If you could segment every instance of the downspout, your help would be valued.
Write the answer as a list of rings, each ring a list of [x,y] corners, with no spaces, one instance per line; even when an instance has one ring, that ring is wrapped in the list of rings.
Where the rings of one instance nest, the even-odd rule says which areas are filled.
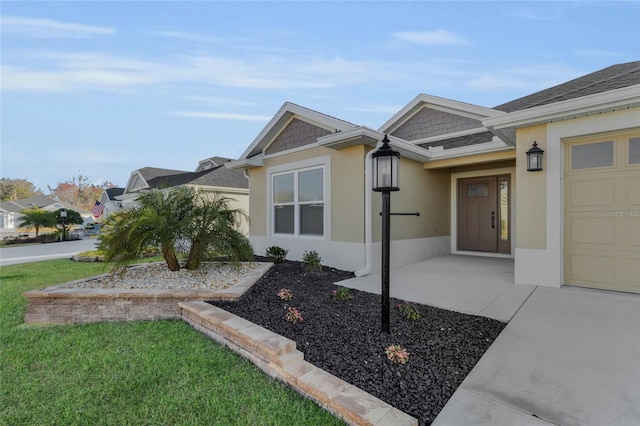
[[[362,276],[366,275],[371,271],[372,265],[372,217],[371,210],[372,212],[371,197],[372,192],[371,165],[371,155],[381,146],[381,142],[378,142],[373,150],[372,148],[365,156],[365,163],[364,167],[365,171],[365,252],[364,267],[353,272],[357,276]]]

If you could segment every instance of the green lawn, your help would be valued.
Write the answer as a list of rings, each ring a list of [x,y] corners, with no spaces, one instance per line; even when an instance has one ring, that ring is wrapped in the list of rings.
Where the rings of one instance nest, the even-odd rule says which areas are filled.
[[[29,326],[22,323],[27,300],[21,296],[22,292],[105,272],[102,264],[73,262],[64,259],[1,267],[0,279],[0,425],[139,425],[338,425],[342,422],[285,386],[264,374],[255,366],[229,350],[216,344],[180,320],[170,320],[153,322],[105,323],[77,325]]]

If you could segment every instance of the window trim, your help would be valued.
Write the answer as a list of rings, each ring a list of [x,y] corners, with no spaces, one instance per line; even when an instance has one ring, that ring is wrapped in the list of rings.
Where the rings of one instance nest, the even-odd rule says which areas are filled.
[[[283,164],[278,166],[268,167],[266,175],[267,181],[266,208],[266,223],[269,237],[303,239],[331,240],[331,207],[330,202],[331,198],[330,183],[331,179],[330,160],[330,156],[324,156],[306,160]],[[323,235],[308,235],[299,233],[299,206],[302,204],[297,201],[298,195],[298,173],[316,169],[323,169],[323,191],[324,203],[323,222]],[[284,205],[294,205],[294,234],[275,233],[275,218],[274,209],[276,204],[273,199],[274,193],[274,176],[283,175],[294,172],[294,203],[277,203]],[[303,202],[302,205],[309,204],[314,204],[311,202]]]

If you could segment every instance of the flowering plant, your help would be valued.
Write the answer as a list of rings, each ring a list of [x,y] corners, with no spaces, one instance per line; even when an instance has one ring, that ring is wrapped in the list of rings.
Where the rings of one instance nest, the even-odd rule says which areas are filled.
[[[333,297],[338,300],[348,300],[352,298],[352,296],[349,292],[348,288],[341,287],[336,290],[333,290],[332,293]]]
[[[286,288],[282,288],[278,293],[278,297],[282,300],[288,301],[292,300],[293,296],[293,295],[292,291]]]
[[[414,303],[408,303],[410,302],[403,304],[399,304],[398,307],[399,308],[402,315],[404,317],[411,320],[417,320],[421,318],[421,315],[416,306]]]
[[[303,321],[303,318],[301,314],[298,310],[298,309],[293,307],[289,307],[285,316],[285,320],[292,323],[297,323]]]
[[[407,350],[396,344],[387,347],[385,352],[388,359],[392,362],[396,364],[406,364],[409,359],[409,353]]]

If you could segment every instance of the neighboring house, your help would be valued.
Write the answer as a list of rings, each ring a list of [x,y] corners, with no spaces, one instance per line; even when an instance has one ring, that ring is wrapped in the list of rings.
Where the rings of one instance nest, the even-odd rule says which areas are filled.
[[[223,165],[233,160],[227,158],[217,157],[212,157],[199,162],[195,172],[148,167],[141,168],[132,172],[123,193],[115,198],[121,205],[121,209],[135,206],[137,198],[141,192],[151,189],[167,189],[180,186],[196,188],[208,192],[215,192],[232,200],[229,207],[241,209],[248,214],[249,208],[249,190],[248,179],[244,172],[228,168]],[[248,234],[248,223],[244,223],[240,229],[243,233]]]
[[[62,208],[77,211],[83,219],[85,224],[94,222],[91,212],[85,210],[80,208],[46,196],[35,196],[13,201],[0,202],[0,230],[4,233],[14,233],[18,231],[18,227],[20,222],[23,210],[36,207],[46,211],[55,211]]]
[[[109,216],[113,212],[121,210],[122,206],[122,202],[116,198],[122,196],[126,188],[122,188],[112,187],[104,190],[101,197],[99,201],[103,206],[104,204],[104,209],[100,217],[105,218]]]
[[[371,155],[386,133],[393,148],[400,152],[400,191],[391,194],[392,212],[420,212],[420,216],[394,216],[391,220],[391,266],[398,266],[449,253],[515,258],[515,283],[557,287],[567,284],[640,293],[640,61],[610,67],[493,108],[488,108],[421,94],[376,130],[359,126],[286,102],[238,160],[226,165],[248,172],[250,180],[250,239],[258,254],[274,244],[289,250],[289,258],[300,259],[305,250],[316,250],[326,264],[363,275],[380,268],[381,197],[371,191]],[[535,141],[544,151],[542,171],[527,172],[526,153]]]

